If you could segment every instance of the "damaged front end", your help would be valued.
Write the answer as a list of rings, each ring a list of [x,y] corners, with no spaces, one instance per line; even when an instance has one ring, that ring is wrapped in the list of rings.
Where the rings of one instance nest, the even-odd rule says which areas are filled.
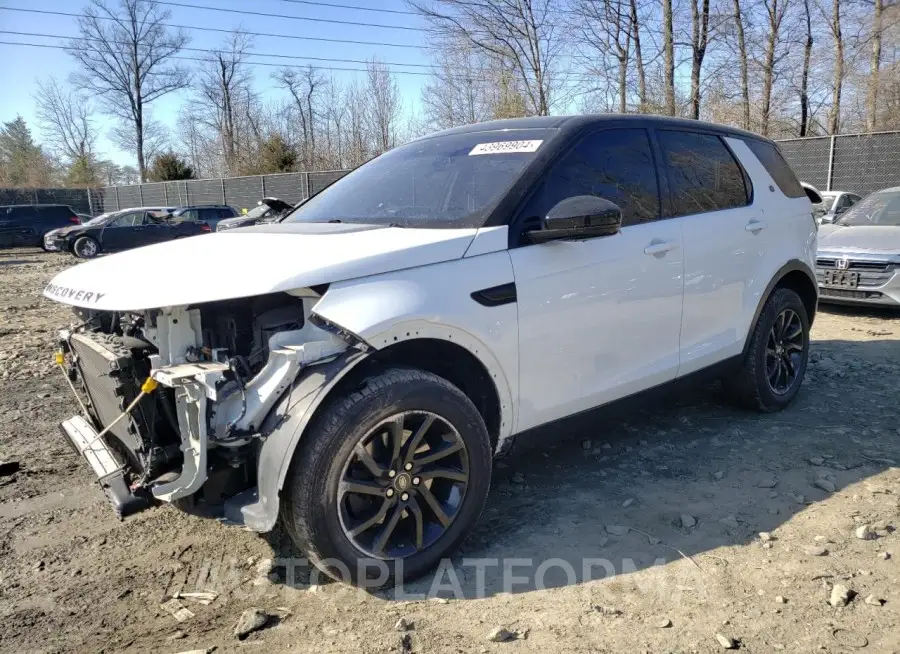
[[[60,426],[74,447],[87,460],[120,516],[131,514],[160,499],[189,509],[196,505],[224,508],[226,516],[260,532],[269,530],[277,517],[277,491],[302,427],[333,383],[365,356],[370,347],[360,339],[332,325],[311,311],[322,295],[313,289],[135,312],[76,310],[80,324],[60,333],[61,354],[56,355],[83,410]]]

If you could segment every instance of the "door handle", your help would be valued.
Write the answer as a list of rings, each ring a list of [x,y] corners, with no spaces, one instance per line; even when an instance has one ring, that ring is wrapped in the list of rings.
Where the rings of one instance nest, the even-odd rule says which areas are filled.
[[[751,219],[745,226],[745,230],[749,232],[757,233],[767,227],[767,222],[755,219]]]
[[[143,231],[144,227],[132,227],[133,231]]]
[[[658,241],[652,243],[643,249],[646,255],[655,255],[664,254],[675,249],[678,247],[677,243],[669,241]]]

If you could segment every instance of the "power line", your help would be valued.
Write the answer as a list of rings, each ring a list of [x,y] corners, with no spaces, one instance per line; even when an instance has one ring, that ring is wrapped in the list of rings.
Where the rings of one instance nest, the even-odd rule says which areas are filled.
[[[333,8],[349,9],[373,12],[407,15],[418,15],[418,13],[413,11],[381,8],[366,7],[355,5],[349,5],[309,0],[281,0],[279,1],[297,4],[319,6],[323,6]]]
[[[310,66],[305,66],[297,64],[279,64],[271,62],[267,62],[247,61],[248,65],[273,67],[280,68],[311,68],[315,70],[353,72],[368,72],[368,69],[338,67]],[[0,41],[0,45],[5,45],[54,49],[72,51],[70,47],[58,45],[17,42]],[[433,74],[429,72],[394,70],[390,70],[391,74],[399,74],[423,76],[429,76]],[[171,58],[177,60],[201,62],[207,62],[208,59],[197,57],[172,56]],[[461,79],[466,76],[460,75]]]
[[[301,36],[288,34],[254,32],[241,29],[242,33],[252,36],[271,38],[280,38],[296,40],[338,43],[358,45],[366,45],[413,49],[433,49],[434,46],[356,40]],[[58,11],[42,10],[0,6],[0,11],[4,10],[38,14],[63,16],[75,18],[80,18],[80,14]],[[160,23],[161,26],[192,31],[203,31],[230,34],[236,30],[230,29],[182,25],[169,23]],[[98,16],[99,19],[113,21],[111,17]]]
[[[151,0],[154,4],[177,7],[238,14],[274,18],[279,18],[312,22],[358,26],[376,28],[401,30],[419,32],[429,32],[427,28],[385,24],[361,22],[331,19],[304,17],[294,15],[269,13],[217,7],[212,7],[160,0]]]
[[[369,60],[346,59],[296,55],[290,55],[270,53],[245,52],[246,56],[266,57],[330,62],[347,63],[368,64]],[[7,34],[11,35],[74,40],[84,40],[104,43],[104,39],[41,33],[21,32],[16,31],[0,30],[0,34]],[[433,69],[437,67],[431,64],[379,61],[379,63],[392,66],[402,66]],[[187,47],[183,47],[182,50],[204,53],[215,53],[221,50]],[[121,41],[110,41],[119,45],[128,44]]]

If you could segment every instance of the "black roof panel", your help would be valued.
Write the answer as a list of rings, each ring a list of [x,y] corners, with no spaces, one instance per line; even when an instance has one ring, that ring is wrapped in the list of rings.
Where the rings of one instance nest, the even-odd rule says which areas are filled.
[[[756,134],[734,127],[689,119],[649,114],[582,114],[580,115],[554,116],[540,116],[495,120],[461,126],[430,134],[422,138],[430,138],[435,136],[505,130],[572,128],[587,127],[614,121],[618,123],[633,123],[637,126],[664,128],[672,128],[715,131],[722,134],[768,140]]]

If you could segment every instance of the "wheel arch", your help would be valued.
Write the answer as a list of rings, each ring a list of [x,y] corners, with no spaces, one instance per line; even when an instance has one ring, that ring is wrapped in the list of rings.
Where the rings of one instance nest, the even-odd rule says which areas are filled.
[[[792,260],[780,268],[773,277],[762,294],[754,314],[747,333],[743,350],[745,355],[749,347],[751,336],[766,303],[777,288],[787,288],[793,290],[799,295],[805,306],[810,326],[813,324],[817,308],[818,296],[818,288],[815,275],[809,265],[800,260]]]

